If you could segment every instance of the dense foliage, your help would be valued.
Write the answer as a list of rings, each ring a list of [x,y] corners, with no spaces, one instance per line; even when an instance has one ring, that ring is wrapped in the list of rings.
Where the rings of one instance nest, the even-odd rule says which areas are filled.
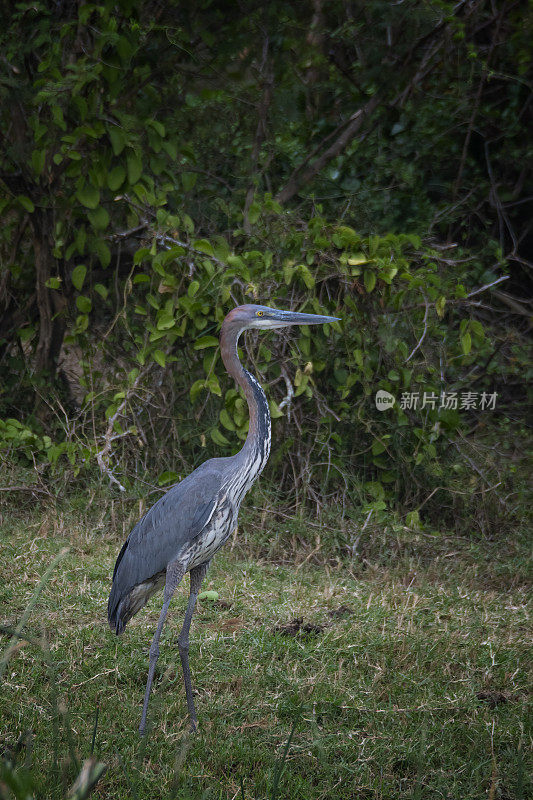
[[[496,437],[521,422],[527,366],[523,341],[531,317],[527,299],[531,243],[531,87],[527,70],[533,31],[531,8],[521,2],[283,3],[246,4],[64,1],[3,4],[1,76],[0,232],[0,446],[3,456],[82,476],[97,467],[122,489],[154,471],[162,487],[208,455],[232,453],[247,429],[246,403],[224,374],[217,348],[218,325],[233,304],[253,301],[338,315],[342,322],[320,332],[307,330],[245,342],[245,357],[266,386],[275,423],[271,471],[298,501],[356,497],[377,513],[389,501],[401,501],[416,526],[419,508],[441,519],[445,487],[454,487],[450,510],[476,495],[487,509],[492,485],[506,481],[498,472],[497,455],[482,451],[483,468],[469,450],[473,430]],[[373,397],[379,389],[393,394],[397,402],[388,411],[377,410]],[[492,507],[481,514],[481,529],[498,523]],[[505,516],[510,508],[499,497],[494,508]]]

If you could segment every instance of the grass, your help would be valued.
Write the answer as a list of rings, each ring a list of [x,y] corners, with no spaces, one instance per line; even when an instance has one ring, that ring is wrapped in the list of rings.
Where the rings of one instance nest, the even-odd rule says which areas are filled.
[[[129,625],[123,638],[113,636],[106,625],[106,605],[113,565],[120,545],[140,510],[138,505],[77,497],[60,511],[23,502],[4,508],[0,530],[2,557],[0,567],[0,653],[12,646],[3,676],[0,703],[0,747],[7,762],[17,766],[0,777],[0,797],[17,797],[7,789],[7,779],[32,782],[35,798],[61,798],[92,751],[107,768],[93,790],[93,797],[147,800],[154,798],[246,798],[351,798],[379,800],[417,798],[526,800],[532,794],[530,752],[528,669],[531,659],[527,609],[527,536],[516,534],[506,542],[462,539],[410,531],[398,525],[373,530],[364,546],[364,560],[345,561],[316,548],[316,528],[282,518],[284,540],[275,551],[271,543],[280,539],[279,519],[253,511],[243,518],[238,538],[215,557],[204,587],[219,592],[219,601],[201,601],[192,626],[190,654],[200,726],[197,736],[189,735],[177,644],[188,588],[180,587],[165,628],[150,710],[152,731],[141,743],[137,734],[146,677],[148,651],[162,600],[158,596]],[[68,548],[34,602],[34,594],[52,561],[64,547]],[[9,639],[33,599],[34,605],[18,639]],[[297,543],[297,568],[289,562],[290,543]],[[307,534],[308,550],[301,548]]]

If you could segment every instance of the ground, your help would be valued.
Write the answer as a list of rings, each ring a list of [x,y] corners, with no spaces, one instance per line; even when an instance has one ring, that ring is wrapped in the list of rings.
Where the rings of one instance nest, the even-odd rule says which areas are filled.
[[[340,558],[315,546],[317,523],[283,521],[285,548],[272,549],[270,543],[280,535],[280,519],[273,514],[244,514],[238,534],[215,558],[203,588],[219,595],[201,600],[192,626],[190,656],[200,727],[197,736],[189,734],[177,643],[188,591],[186,583],[178,591],[165,627],[150,709],[150,735],[141,742],[137,735],[147,671],[148,651],[162,601],[160,595],[132,620],[120,639],[106,625],[106,606],[115,555],[139,512],[139,504],[80,500],[59,508],[22,497],[2,510],[0,584],[2,675],[0,745],[7,763],[0,784],[0,797],[26,797],[29,793],[6,788],[31,781],[34,797],[60,798],[92,751],[107,768],[91,796],[106,798],[247,798],[356,798],[378,800],[420,798],[525,800],[531,793],[528,669],[530,662],[526,580],[527,536],[518,532],[503,543],[410,531],[406,528],[384,529],[362,557]],[[29,613],[20,638],[10,638],[27,608]],[[42,577],[62,548],[67,548],[43,585]],[[308,533],[309,548],[299,548]],[[298,547],[290,560],[290,542]]]

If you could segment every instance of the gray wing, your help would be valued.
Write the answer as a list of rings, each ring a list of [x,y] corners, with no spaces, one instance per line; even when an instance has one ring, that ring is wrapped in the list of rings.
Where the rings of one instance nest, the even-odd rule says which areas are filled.
[[[202,469],[203,465],[163,495],[135,526],[121,549],[114,568],[113,583],[108,603],[108,617],[111,627],[123,629],[119,619],[121,601],[127,598],[133,588],[153,578],[166,570],[167,565],[178,557],[196,537],[200,535],[214,513],[222,484],[220,472]]]

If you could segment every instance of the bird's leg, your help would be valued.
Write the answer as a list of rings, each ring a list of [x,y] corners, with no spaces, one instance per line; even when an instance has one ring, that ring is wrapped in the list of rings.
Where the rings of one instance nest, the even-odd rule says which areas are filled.
[[[192,731],[195,732],[197,725],[197,719],[194,702],[189,661],[189,634],[190,626],[196,603],[197,597],[210,562],[194,567],[190,572],[190,595],[184,621],[183,626],[178,638],[179,649],[183,672],[187,703]]]
[[[158,623],[149,652],[149,668],[141,720],[139,728],[139,733],[142,737],[145,731],[148,706],[152,682],[159,653],[159,640],[166,617],[171,599],[176,588],[184,575],[184,571],[181,565],[175,562],[168,565],[166,572],[166,579],[164,593],[164,602],[160,614]]]

